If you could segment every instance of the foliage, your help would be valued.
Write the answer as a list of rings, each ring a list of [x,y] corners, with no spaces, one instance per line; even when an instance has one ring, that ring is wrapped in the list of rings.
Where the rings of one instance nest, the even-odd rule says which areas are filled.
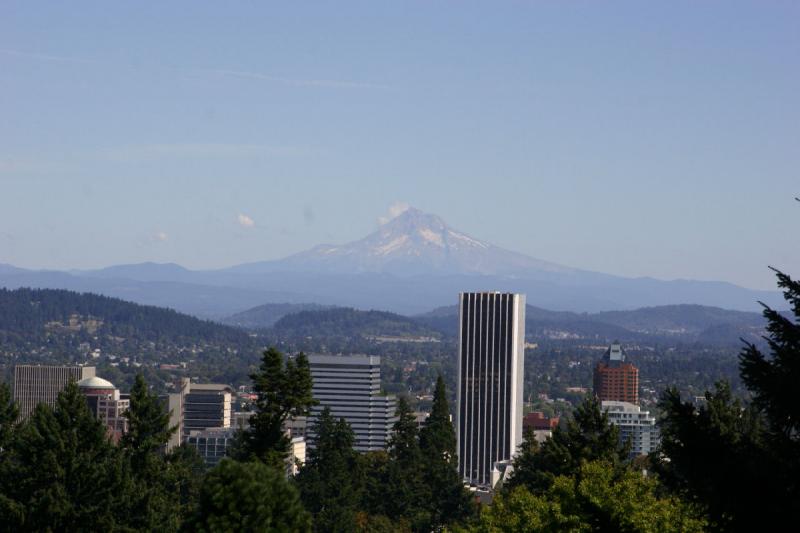
[[[666,485],[676,494],[706,506],[713,528],[742,531],[762,529],[771,524],[796,523],[800,506],[800,447],[797,417],[800,412],[800,402],[794,388],[800,377],[800,284],[778,271],[779,285],[792,306],[795,322],[767,307],[764,313],[768,323],[770,359],[763,355],[758,347],[748,343],[742,351],[740,366],[743,380],[754,397],[752,404],[746,405],[734,397],[727,383],[719,383],[714,391],[706,393],[705,402],[698,407],[689,402],[682,402],[678,390],[670,389],[664,393],[661,402],[663,413],[661,458],[654,465]]]
[[[307,454],[307,459],[296,478],[296,482],[306,509],[312,514],[314,521],[314,530],[322,532],[349,532],[355,529],[362,482],[358,454],[353,448],[355,439],[354,434],[348,423],[343,419],[335,420],[327,406],[319,416],[312,432],[316,435],[314,446]]]
[[[312,379],[307,357],[302,352],[294,358],[286,359],[282,353],[273,347],[263,353],[262,362],[257,372],[251,375],[254,391],[258,396],[254,406],[255,414],[251,416],[249,429],[239,432],[234,456],[240,460],[259,460],[281,470],[289,452],[290,440],[284,429],[284,424],[289,417],[307,416],[309,408],[315,404],[312,394]]]
[[[8,454],[4,454],[0,479],[0,492],[4,497],[4,507],[12,512],[0,515],[0,529],[15,530],[111,530],[124,527],[131,515],[127,506],[131,495],[132,486],[124,457],[108,439],[105,426],[93,416],[77,386],[71,382],[59,396],[54,409],[40,403],[26,422],[21,425],[10,443]]]
[[[178,530],[181,514],[174,511],[180,507],[180,490],[175,490],[182,482],[175,478],[180,469],[166,462],[163,452],[170,437],[178,429],[169,427],[170,415],[164,408],[157,395],[150,392],[143,376],[138,374],[130,395],[130,406],[126,414],[129,424],[128,432],[121,438],[120,446],[130,462],[134,479],[137,489],[131,499],[133,510],[132,519],[137,528],[151,530]]]
[[[142,374],[138,374],[130,394],[130,406],[125,415],[128,420],[128,430],[122,438],[121,443],[124,449],[128,451],[134,463],[138,466],[143,464],[146,458],[151,456],[166,444],[178,427],[169,427],[170,415],[164,408],[162,403],[158,396],[150,392]]]
[[[779,287],[783,289],[785,298],[790,304],[795,321],[768,307],[765,308],[764,315],[768,322],[769,337],[767,341],[771,352],[771,358],[765,357],[755,345],[748,343],[741,356],[740,363],[742,379],[753,395],[753,402],[765,415],[771,431],[777,436],[789,441],[795,446],[800,445],[800,398],[794,388],[800,381],[800,282],[795,281],[781,271],[776,271]]]
[[[701,532],[705,525],[696,510],[673,497],[658,497],[656,482],[643,476],[640,472],[628,469],[619,472],[614,465],[600,461],[582,463],[574,475],[560,475],[555,477],[550,487],[539,495],[534,495],[523,486],[517,486],[511,492],[499,494],[471,530],[485,532],[528,532],[551,531],[589,532],[593,531],[646,532]]]
[[[396,520],[407,519],[413,530],[423,530],[430,522],[429,502],[431,501],[431,488],[426,484],[423,472],[423,460],[418,438],[417,421],[406,398],[399,397],[395,415],[397,419],[388,446],[388,458],[383,486],[384,498],[381,508],[382,512],[377,512],[373,514],[384,514],[391,519]]]
[[[333,308],[318,310],[307,310],[289,314],[277,320],[269,333],[282,337],[357,337],[382,336],[405,337],[427,337],[438,338],[442,335],[437,331],[421,324],[412,318],[384,311],[365,311],[348,308]]]
[[[16,426],[19,410],[12,397],[10,388],[5,382],[0,382],[0,455],[2,455],[10,441]]]
[[[567,422],[555,428],[551,437],[540,446],[532,444],[533,434],[527,433],[525,442],[514,460],[514,470],[508,484],[509,489],[524,484],[533,494],[538,494],[549,489],[557,476],[570,476],[576,473],[584,461],[605,461],[615,469],[622,468],[628,457],[629,445],[620,444],[618,428],[609,423],[607,414],[601,409],[599,400],[588,394]]]
[[[275,531],[296,532],[311,532],[311,517],[303,508],[296,489],[287,482],[282,472],[257,461],[249,462],[238,462],[225,458],[218,466],[208,472],[203,482],[196,511],[185,527],[187,531],[207,532],[226,531],[269,532]]]
[[[423,476],[430,493],[428,508],[430,519],[430,529],[437,529],[446,525],[464,521],[470,518],[476,511],[472,496],[464,487],[462,479],[457,470],[458,464],[456,436],[451,419],[444,380],[440,375],[437,379],[432,410],[420,432],[419,439],[423,462]]]

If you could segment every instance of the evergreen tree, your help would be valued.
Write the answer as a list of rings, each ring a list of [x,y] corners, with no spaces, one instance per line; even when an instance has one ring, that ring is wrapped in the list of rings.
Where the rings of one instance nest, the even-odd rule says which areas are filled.
[[[714,392],[706,392],[704,407],[697,408],[691,403],[682,401],[676,388],[667,389],[658,405],[663,414],[660,422],[662,439],[660,452],[653,467],[665,485],[684,498],[705,505],[714,528],[747,530],[768,518],[767,510],[773,508],[774,488],[770,486],[768,478],[771,468],[766,468],[768,457],[763,446],[763,423],[756,410],[733,398],[728,383],[719,382]]]
[[[429,504],[431,500],[430,488],[425,482],[423,472],[424,464],[419,444],[416,418],[405,397],[399,397],[396,413],[397,421],[393,428],[393,433],[388,444],[388,459],[386,481],[385,515],[395,520],[406,518],[416,532],[423,530],[431,523]]]
[[[360,498],[360,479],[358,454],[353,448],[355,437],[348,423],[343,419],[335,420],[327,406],[318,418],[313,432],[316,436],[313,448],[308,452],[306,462],[295,479],[305,507],[313,516],[315,530],[321,532],[349,532],[356,529],[356,515]]]
[[[458,459],[456,449],[456,436],[450,417],[450,411],[446,394],[446,388],[443,378],[439,374],[435,388],[432,410],[421,431],[419,437],[421,453],[425,467],[424,477],[431,494],[429,502],[430,528],[436,530],[448,524],[464,521],[473,515],[476,509],[471,495],[465,488],[458,470]]]
[[[202,481],[206,470],[206,465],[195,447],[182,444],[170,452],[166,457],[167,474],[168,478],[167,485],[172,492],[176,495],[179,508],[178,514],[182,523],[195,513]]]
[[[560,425],[555,428],[551,437],[538,447],[527,439],[514,461],[514,470],[508,482],[508,487],[512,488],[523,484],[536,495],[549,488],[556,476],[563,475],[570,476],[576,473],[583,461],[605,461],[617,470],[623,467],[627,460],[630,447],[628,443],[620,444],[618,427],[609,423],[608,416],[601,408],[600,403],[594,396],[589,395],[575,410],[572,417],[564,425]],[[534,436],[529,433],[526,438],[530,439]]]
[[[137,488],[131,500],[133,508],[132,521],[138,529],[170,531],[179,529],[181,515],[175,511],[180,509],[180,491],[176,489],[180,483],[164,457],[164,450],[170,437],[177,429],[169,426],[170,416],[156,394],[150,392],[142,374],[138,374],[131,390],[130,405],[126,415],[129,425],[127,433],[122,437],[120,444],[131,464],[133,477]]]
[[[59,396],[54,410],[45,404],[39,404],[30,417],[18,430],[18,435],[11,442],[8,461],[4,468],[2,481],[7,503],[14,513],[0,515],[0,530],[75,531],[108,531],[124,527],[132,515],[127,505],[132,494],[125,460],[108,438],[105,426],[93,416],[84,397],[74,383],[70,383]]]
[[[0,461],[2,461],[2,456],[3,452],[7,447],[11,440],[12,436],[17,424],[17,420],[19,411],[17,406],[12,397],[10,388],[5,382],[0,382]]]
[[[715,391],[706,393],[706,404],[698,408],[690,403],[682,403],[677,389],[665,391],[660,404],[662,412],[662,457],[654,466],[667,486],[677,493],[706,506],[713,525],[717,529],[747,531],[800,521],[800,401],[793,388],[800,379],[800,284],[776,270],[779,285],[792,309],[795,321],[767,307],[763,313],[768,322],[770,358],[766,357],[757,346],[747,343],[740,357],[741,376],[753,396],[752,405],[746,405],[733,397],[727,383],[718,383]]]
[[[142,374],[137,374],[130,396],[130,406],[125,415],[128,420],[128,430],[121,439],[121,445],[130,455],[135,469],[143,469],[147,462],[165,446],[178,427],[169,427],[170,415],[165,409],[163,404],[156,394],[150,392],[146,382]]]
[[[800,397],[794,389],[800,381],[800,282],[795,281],[782,272],[775,270],[778,280],[778,285],[784,292],[784,296],[790,305],[794,321],[777,311],[765,306],[764,315],[768,322],[767,328],[769,335],[767,340],[771,353],[771,358],[765,357],[754,344],[747,344],[740,357],[740,367],[742,380],[753,395],[753,402],[766,416],[770,429],[776,436],[784,438],[789,446],[800,446]]]
[[[186,531],[199,532],[238,531],[245,532],[311,532],[311,518],[303,508],[296,489],[288,483],[282,471],[267,466],[260,462],[242,463],[225,458],[218,466],[208,472],[203,482],[196,511],[192,518],[185,526]]]
[[[312,380],[308,360],[302,352],[295,358],[285,359],[284,355],[274,347],[264,352],[258,372],[251,375],[257,397],[255,405],[255,413],[250,420],[250,428],[239,433],[233,456],[240,460],[259,460],[281,470],[289,453],[290,441],[284,426],[287,419],[307,415],[309,408],[316,403],[312,395]]]

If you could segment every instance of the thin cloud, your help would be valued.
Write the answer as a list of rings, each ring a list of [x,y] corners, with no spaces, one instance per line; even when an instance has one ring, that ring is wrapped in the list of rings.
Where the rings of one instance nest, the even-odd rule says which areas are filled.
[[[236,70],[218,69],[192,69],[196,72],[212,74],[224,77],[265,81],[300,87],[315,87],[341,89],[388,89],[390,86],[367,82],[343,80],[319,79],[299,79],[273,76],[257,72]]]
[[[160,242],[166,242],[170,239],[167,233],[163,231],[159,231],[155,233],[153,237],[155,241]]]
[[[378,217],[378,222],[380,225],[384,225],[406,211],[411,207],[408,203],[399,201],[392,204],[388,209],[388,214]]]
[[[261,156],[295,156],[306,155],[314,151],[308,149],[286,146],[277,146],[250,144],[220,143],[167,143],[163,144],[137,145],[119,147],[103,151],[102,156],[114,160],[126,160],[153,159],[165,157],[197,157],[230,158]]]
[[[99,63],[97,61],[88,59],[39,53],[27,52],[11,49],[0,49],[0,54],[17,57],[41,60],[46,61],[70,63],[93,64]]]
[[[241,227],[247,228],[251,228],[255,226],[255,221],[250,217],[244,214],[240,213],[237,218],[238,222]]]
[[[163,71],[164,69],[176,72],[190,72],[229,78],[246,79],[276,83],[298,87],[313,87],[333,89],[389,89],[387,85],[361,81],[330,79],[307,79],[275,76],[260,72],[232,69],[172,67],[155,66]],[[104,62],[92,59],[63,56],[34,52],[25,52],[13,49],[0,49],[0,54],[16,57],[55,62],[90,64],[104,64],[131,69],[131,66],[120,63]],[[141,65],[137,65],[137,71],[141,70]]]

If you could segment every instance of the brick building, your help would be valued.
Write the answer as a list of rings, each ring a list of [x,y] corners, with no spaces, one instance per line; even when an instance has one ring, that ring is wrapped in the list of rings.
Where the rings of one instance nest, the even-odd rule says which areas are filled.
[[[633,404],[638,404],[638,368],[631,363],[626,361],[626,356],[619,342],[613,342],[605,353],[603,357],[596,365],[594,371],[594,393],[601,402],[606,401],[627,402]]]

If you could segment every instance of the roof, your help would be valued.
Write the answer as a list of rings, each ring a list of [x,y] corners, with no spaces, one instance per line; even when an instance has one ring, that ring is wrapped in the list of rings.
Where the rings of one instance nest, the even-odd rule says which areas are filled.
[[[83,379],[77,382],[78,387],[81,388],[106,389],[115,389],[116,387],[110,382],[106,380],[99,377],[94,376]]]

